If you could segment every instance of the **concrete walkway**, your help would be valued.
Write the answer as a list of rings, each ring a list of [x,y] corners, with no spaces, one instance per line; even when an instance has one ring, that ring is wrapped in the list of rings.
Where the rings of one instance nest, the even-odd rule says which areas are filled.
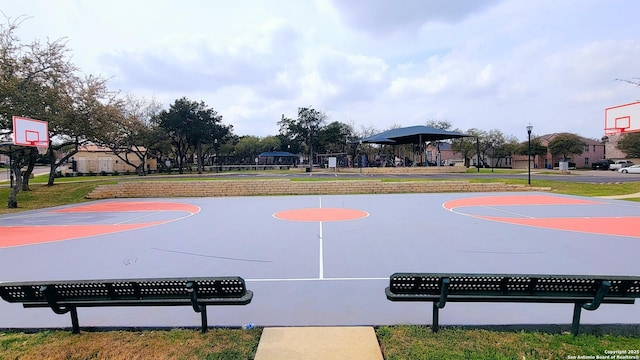
[[[264,328],[254,360],[280,360],[284,359],[329,360],[347,359],[354,360],[383,360],[383,358],[373,327],[274,327]]]
[[[618,195],[606,196],[601,196],[598,198],[609,199],[625,199],[636,198],[640,198],[640,193],[635,193],[631,194]]]

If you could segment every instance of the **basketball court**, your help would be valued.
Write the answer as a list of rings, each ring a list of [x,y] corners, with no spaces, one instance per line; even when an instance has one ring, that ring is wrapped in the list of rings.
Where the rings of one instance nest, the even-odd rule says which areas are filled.
[[[0,281],[54,280],[208,276],[242,276],[255,297],[250,305],[209,308],[209,326],[235,326],[251,323],[261,326],[328,326],[430,324],[430,303],[391,303],[383,292],[393,272],[573,274],[594,275],[640,275],[640,203],[617,200],[529,192],[525,193],[468,193],[191,198],[139,199],[113,199],[0,216]],[[442,325],[570,324],[573,304],[530,304],[450,303],[439,315]],[[138,307],[134,308],[79,308],[80,327],[198,327],[199,317],[190,307]],[[55,314],[49,309],[23,309],[21,305],[0,301],[1,328],[54,328],[70,326],[69,316]],[[597,311],[583,311],[581,324],[640,324],[640,305],[603,305]]]

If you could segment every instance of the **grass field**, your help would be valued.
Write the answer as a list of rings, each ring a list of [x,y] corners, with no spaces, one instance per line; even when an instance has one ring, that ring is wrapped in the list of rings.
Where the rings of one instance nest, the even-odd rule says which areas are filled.
[[[127,331],[83,332],[77,335],[63,331],[42,331],[30,334],[16,332],[0,333],[0,359],[6,359],[112,359],[116,360],[149,359],[252,359],[255,355],[262,329],[243,330],[239,329],[212,329],[204,334],[196,330],[175,329],[164,331]]]
[[[416,326],[384,326],[375,329],[385,360],[416,359],[594,359],[598,358],[621,359],[640,359],[640,334],[636,331],[623,336],[606,334],[582,334],[576,337],[566,333],[550,333],[539,331],[498,331],[446,328],[434,334],[428,327]],[[212,329],[205,335],[194,329],[83,332],[76,336],[67,331],[38,331],[30,333],[8,331],[0,332],[0,359],[251,359],[255,356],[262,329],[258,328],[252,330],[232,329]],[[19,209],[9,209],[0,205],[0,215],[27,210],[88,201],[83,197],[98,185],[115,183],[118,179],[110,177],[68,178],[57,179],[55,186],[45,186],[46,179],[37,177],[31,181],[32,191],[20,192],[18,199]],[[618,195],[640,193],[640,182],[605,184],[593,184],[535,180],[535,186],[552,188],[552,192],[585,196]],[[7,200],[9,191],[8,186],[0,186],[0,200]],[[469,180],[474,181],[495,181],[512,183],[517,180],[504,178],[488,180]],[[150,176],[144,180],[154,179]]]
[[[11,332],[0,333],[0,359],[209,359],[223,359],[227,360],[254,359],[263,329],[255,328],[250,330],[234,329],[212,329],[204,335],[195,329],[82,332],[76,335],[66,331],[41,331],[33,333]],[[626,359],[637,359],[632,352],[640,350],[640,337],[603,334],[597,335],[584,334],[576,337],[568,333],[550,333],[531,331],[492,331],[479,329],[442,328],[438,333],[431,332],[430,328],[421,326],[383,326],[375,329],[382,353],[386,360],[429,359],[484,359],[488,360],[505,359],[590,359],[605,359],[607,355],[616,352],[632,355]],[[623,358],[614,356],[609,359]]]

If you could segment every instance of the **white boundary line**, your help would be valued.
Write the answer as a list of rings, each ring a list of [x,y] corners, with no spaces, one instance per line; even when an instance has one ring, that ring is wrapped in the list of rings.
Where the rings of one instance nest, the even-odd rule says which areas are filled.
[[[319,278],[322,279],[324,278],[324,274],[323,255],[323,224],[320,220],[319,225]]]
[[[146,214],[142,215],[116,223],[117,224],[125,224],[140,220],[141,219],[159,214],[165,212],[165,211],[160,210],[162,211],[156,211]]]
[[[494,211],[508,214],[518,216],[522,218],[527,218],[534,219],[537,217],[526,215],[512,211],[508,211],[494,206],[484,206],[483,204],[482,208],[485,208],[490,209]],[[451,210],[455,213],[460,214],[465,214],[454,210]]]
[[[324,273],[323,254],[323,225],[322,221],[319,221],[319,279],[323,279],[324,277]],[[323,198],[319,197],[319,207],[321,210],[322,206],[322,199]]]

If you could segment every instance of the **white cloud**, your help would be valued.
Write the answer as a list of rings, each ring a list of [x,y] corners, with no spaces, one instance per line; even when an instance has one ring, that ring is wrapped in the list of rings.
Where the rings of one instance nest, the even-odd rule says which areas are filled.
[[[234,2],[218,0],[155,1],[27,0],[0,0],[0,9],[12,18],[25,14],[33,17],[21,24],[20,33],[24,40],[67,37],[73,60],[84,72],[109,77],[111,86],[141,96],[155,96],[167,106],[180,97],[201,100],[218,111],[239,135],[275,135],[281,114],[295,118],[298,107],[310,105],[327,113],[332,121],[342,121],[383,130],[395,125],[410,126],[436,119],[449,121],[457,128],[501,129],[506,135],[526,136],[525,126],[531,122],[537,134],[572,130],[585,137],[601,137],[604,108],[640,99],[640,89],[614,79],[640,77],[636,59],[640,58],[640,25],[636,18],[640,4],[632,0],[605,2],[598,0],[545,0],[525,2],[517,0],[431,0],[367,1],[343,0],[289,1],[245,0]]]
[[[455,1],[441,0],[398,0],[394,1],[378,0],[361,1],[357,0],[335,0],[331,2],[338,11],[340,17],[350,26],[358,30],[377,35],[382,35],[404,31],[414,32],[420,29],[425,24],[435,22],[454,23],[460,21],[476,12],[482,11],[497,0],[459,0]]]

